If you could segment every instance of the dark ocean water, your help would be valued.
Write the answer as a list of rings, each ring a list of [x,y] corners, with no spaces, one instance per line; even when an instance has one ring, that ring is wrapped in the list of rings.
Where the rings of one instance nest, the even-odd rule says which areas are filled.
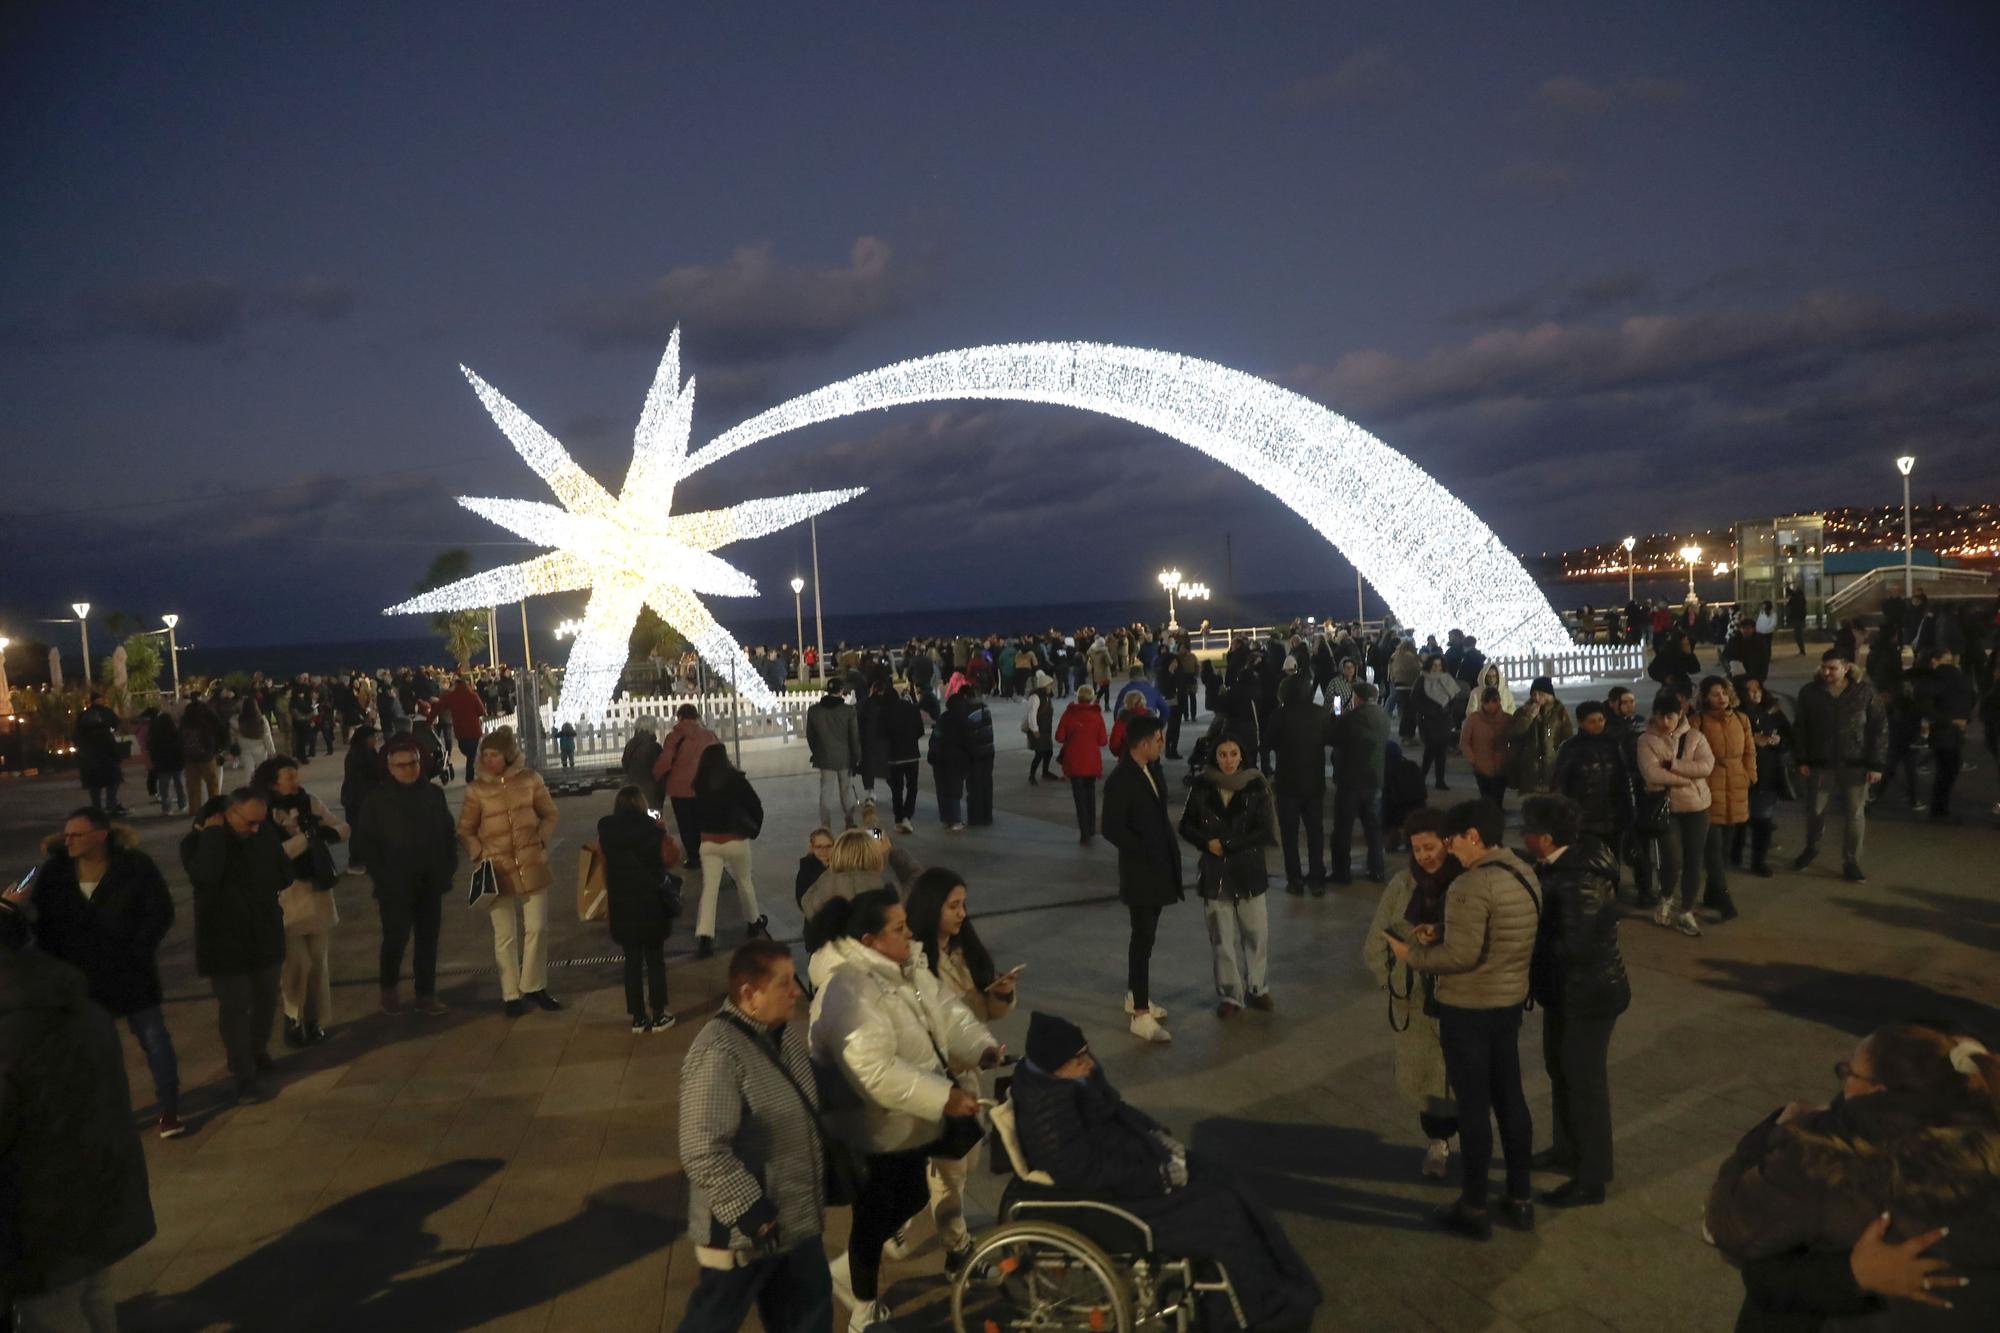
[[[1066,632],[1083,625],[1107,626],[1164,619],[1164,597],[990,607],[828,613],[825,620],[826,643],[896,644],[913,637],[1039,631],[1054,627]],[[182,653],[182,672],[209,676],[239,670],[277,675],[422,664],[450,665],[437,635],[420,634],[325,642],[187,648]],[[1268,624],[1306,616],[1353,618],[1356,610],[1355,592],[1351,584],[1344,588],[1244,594],[1183,608],[1182,623],[1193,625],[1206,618],[1215,626]],[[727,628],[746,644],[789,643],[796,637],[792,618],[730,617],[726,599],[711,603]],[[1586,585],[1545,584],[1557,608],[1623,603],[1624,585],[1610,582]],[[520,665],[519,614],[509,609],[501,611],[499,654],[504,664]],[[533,624],[536,661],[560,661],[567,647],[552,637],[553,615],[543,624]],[[1678,597],[1686,586],[1678,580],[1664,579],[1638,585],[1638,596]],[[1725,581],[1704,581],[1703,596],[1728,596]],[[804,630],[809,643],[815,636],[810,604],[805,607]],[[1381,616],[1383,603],[1370,591],[1367,615]]]

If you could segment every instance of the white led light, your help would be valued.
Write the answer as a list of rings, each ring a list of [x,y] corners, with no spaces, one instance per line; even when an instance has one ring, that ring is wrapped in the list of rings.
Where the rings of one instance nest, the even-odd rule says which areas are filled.
[[[388,608],[386,614],[431,613],[491,606],[535,595],[589,589],[592,593],[582,621],[565,623],[573,638],[554,721],[595,722],[606,712],[627,658],[630,633],[642,604],[648,603],[758,707],[775,707],[777,699],[734,639],[716,622],[695,594],[753,596],[756,582],[712,553],[715,548],[789,527],[863,493],[858,489],[804,493],[678,516],[669,514],[675,482],[693,469],[685,467],[695,383],[680,384],[678,330],[659,367],[635,433],[634,452],[622,492],[614,499],[540,425],[471,371],[463,371],[504,435],[562,502],[560,506],[521,500],[460,497],[460,504],[538,545],[553,548],[535,559],[470,576]]]
[[[1264,380],[1205,360],[1138,348],[1081,342],[1001,344],[953,351],[896,363],[795,398],[740,424],[681,462],[683,476],[753,443],[814,423],[897,405],[964,399],[1029,401],[1094,411],[1154,429],[1222,462],[1276,496],[1339,549],[1385,599],[1403,624],[1441,636],[1454,627],[1473,633],[1489,656],[1568,650],[1573,644],[1560,619],[1522,565],[1468,507],[1407,458],[1338,413]],[[1162,571],[1162,584],[1179,582],[1179,571]]]

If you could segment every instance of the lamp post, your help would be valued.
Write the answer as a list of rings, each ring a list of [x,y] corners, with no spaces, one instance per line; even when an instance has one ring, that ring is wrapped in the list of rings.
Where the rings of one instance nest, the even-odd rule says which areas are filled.
[[[1690,601],[1696,598],[1695,579],[1695,566],[1701,555],[1701,548],[1697,545],[1690,544],[1679,549],[1679,554],[1688,567],[1688,597]]]
[[[11,696],[6,673],[4,654],[11,641],[9,637],[0,634],[0,719],[12,716]]]
[[[92,669],[88,641],[87,618],[91,603],[86,602],[72,603],[72,608],[78,618],[81,633],[84,675],[87,696],[92,687]]]
[[[1161,570],[1155,579],[1166,591],[1169,598],[1169,614],[1168,629],[1177,628],[1177,611],[1175,599],[1175,590],[1181,579],[1181,575],[1179,569]]]
[[[529,639],[528,619],[526,612],[526,601],[524,597],[519,605],[523,640],[524,673],[531,674],[533,670],[531,645]]]
[[[823,684],[826,677],[825,664],[825,652],[820,572],[817,545],[816,516],[810,521],[813,570],[813,584],[815,595],[815,613],[818,674]]]
[[[1904,455],[1894,460],[1902,478],[1904,522],[1904,595],[1906,602],[1911,596],[1913,591],[1911,502],[1910,497],[1910,477],[1916,461],[1914,456]]]
[[[1635,601],[1634,580],[1634,573],[1635,567],[1634,552],[1636,545],[1636,537],[1628,535],[1621,543],[1627,555],[1628,577],[1628,603]]]
[[[168,635],[174,697],[178,702],[181,693],[178,666],[176,628],[179,617],[174,613],[167,613],[162,616]]]
[[[804,684],[803,652],[802,592],[806,582],[801,576],[795,575],[790,581],[790,587],[794,594],[795,606],[795,642],[800,666],[799,673],[800,683]]]

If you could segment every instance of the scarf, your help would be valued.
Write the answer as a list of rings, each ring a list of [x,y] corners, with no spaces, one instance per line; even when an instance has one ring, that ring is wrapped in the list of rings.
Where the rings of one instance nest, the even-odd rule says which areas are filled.
[[[1444,918],[1444,898],[1449,885],[1462,869],[1449,854],[1436,873],[1427,872],[1413,860],[1409,866],[1413,881],[1412,893],[1405,912],[1405,920],[1412,925],[1442,925]]]
[[[1232,797],[1242,791],[1254,779],[1262,778],[1260,771],[1247,763],[1233,773],[1224,773],[1217,768],[1211,767],[1205,770],[1202,775],[1203,779],[1218,789],[1226,807]]]

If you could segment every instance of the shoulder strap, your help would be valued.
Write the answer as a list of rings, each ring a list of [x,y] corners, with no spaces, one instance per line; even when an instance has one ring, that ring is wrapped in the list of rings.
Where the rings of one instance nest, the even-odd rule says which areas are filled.
[[[1542,911],[1542,904],[1540,895],[1528,877],[1524,876],[1510,865],[1500,867],[1518,882],[1529,895],[1539,917]]]
[[[718,1013],[717,1018],[742,1032],[752,1045],[771,1062],[795,1093],[808,1113],[820,1142],[822,1155],[826,1155],[829,1136],[817,1108],[780,1057],[764,1044],[748,1024],[728,1014]]]

